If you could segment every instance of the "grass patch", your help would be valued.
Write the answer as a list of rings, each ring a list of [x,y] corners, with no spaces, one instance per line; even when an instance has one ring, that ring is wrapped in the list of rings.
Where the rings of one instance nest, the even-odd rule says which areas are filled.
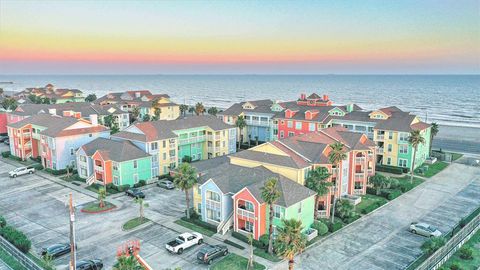
[[[214,264],[210,269],[213,270],[222,270],[226,269],[231,270],[242,270],[247,269],[248,259],[238,255],[231,253],[225,257],[221,260]],[[254,266],[253,269],[256,270],[261,270],[266,269],[264,265],[254,262]]]
[[[216,233],[203,227],[197,225],[193,223],[180,219],[173,222],[184,227],[200,233],[204,235],[206,235],[210,237],[214,235]]]
[[[4,262],[5,264],[9,266],[14,270],[28,270],[21,264],[12,256],[6,251],[2,248],[0,246],[0,260]]]
[[[69,177],[65,176],[61,176],[60,179],[61,179],[68,182],[73,182],[73,181],[85,183],[85,179],[81,178],[78,174],[75,174],[71,175]]]
[[[272,255],[268,253],[265,249],[257,248],[255,248],[253,252],[254,254],[255,255],[263,258],[268,260],[272,262],[278,262],[282,260],[282,259],[275,255]]]
[[[480,230],[476,232],[462,248],[470,248],[473,252],[473,258],[469,260],[463,259],[460,256],[460,249],[455,253],[449,259],[443,266],[448,269],[453,264],[460,266],[460,269],[467,270],[473,270],[477,269],[480,264]]]
[[[461,158],[462,156],[463,158],[463,154],[458,153],[450,152],[452,155],[452,160],[455,161]]]
[[[104,201],[104,207],[100,207],[98,201],[94,201],[89,203],[88,203],[83,207],[81,211],[84,212],[96,213],[97,212],[102,212],[110,210],[115,208],[117,207],[113,204],[107,201]]]
[[[98,193],[100,188],[102,188],[105,186],[95,183],[91,185],[86,187],[86,189],[96,193]],[[107,188],[107,195],[117,194],[122,192],[115,189],[109,188]]]
[[[360,196],[362,197],[362,198],[360,203],[355,206],[355,212],[359,214],[367,214],[371,212],[381,206],[387,203],[389,201],[385,198],[380,196],[368,194]]]
[[[442,161],[437,161],[436,163],[432,164],[428,164],[424,163],[421,167],[428,166],[428,170],[422,174],[415,172],[415,175],[423,176],[429,178],[435,175],[444,169],[450,164]]]
[[[399,182],[399,186],[405,185],[406,184],[410,184],[410,175],[406,175],[402,177],[393,177],[396,178]],[[425,181],[425,180],[422,179],[414,176],[413,179],[413,188],[419,185]]]
[[[122,225],[122,229],[126,231],[131,230],[137,227],[150,221],[149,219],[144,217],[143,220],[138,217],[136,218],[134,218],[128,221]]]
[[[42,267],[43,269],[48,270],[55,270],[55,268],[46,264],[45,261],[38,257],[34,254],[30,252],[26,254],[28,257],[38,265]]]
[[[223,242],[227,244],[242,250],[246,249],[245,248],[245,247],[241,245],[227,239],[226,238]]]

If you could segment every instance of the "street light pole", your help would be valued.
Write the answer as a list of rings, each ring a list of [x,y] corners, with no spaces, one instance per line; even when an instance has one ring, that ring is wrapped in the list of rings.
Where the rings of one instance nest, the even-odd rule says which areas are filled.
[[[74,226],[75,216],[73,204],[73,196],[71,192],[70,194],[69,202],[70,218],[70,243],[71,247],[70,264],[70,270],[76,270],[76,253],[75,234],[75,228]]]

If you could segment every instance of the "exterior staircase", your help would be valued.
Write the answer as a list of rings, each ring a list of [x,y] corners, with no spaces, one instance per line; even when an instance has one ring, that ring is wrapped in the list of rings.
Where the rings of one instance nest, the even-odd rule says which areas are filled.
[[[232,212],[227,219],[226,219],[221,223],[217,226],[217,233],[220,233],[221,235],[225,235],[228,230],[233,226],[233,210]]]
[[[86,180],[86,183],[89,187],[91,185],[95,182],[96,178],[95,180],[95,174],[90,175]]]

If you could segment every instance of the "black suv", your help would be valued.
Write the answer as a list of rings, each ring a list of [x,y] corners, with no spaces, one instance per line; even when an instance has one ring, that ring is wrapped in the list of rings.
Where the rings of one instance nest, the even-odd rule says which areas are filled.
[[[145,197],[144,193],[140,190],[135,188],[131,188],[126,191],[126,195],[132,197],[136,198],[136,199],[140,198],[144,199]]]
[[[200,250],[197,255],[197,260],[201,261],[203,263],[208,264],[210,265],[214,259],[219,258],[225,256],[229,253],[227,246],[221,245],[207,245]]]

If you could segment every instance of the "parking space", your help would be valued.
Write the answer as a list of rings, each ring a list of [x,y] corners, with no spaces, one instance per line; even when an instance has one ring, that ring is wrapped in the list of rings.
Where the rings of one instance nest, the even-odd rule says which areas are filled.
[[[480,169],[474,167],[457,164],[453,164],[445,170],[415,189],[393,201],[388,205],[342,230],[306,251],[296,258],[296,269],[404,269],[418,257],[422,254],[420,247],[427,238],[409,232],[409,226],[411,222],[427,222],[444,232],[450,231],[462,218],[470,213],[480,205]],[[283,264],[276,265],[276,269],[283,269],[287,266]]]
[[[117,249],[123,243],[129,240],[141,240],[141,249],[140,253],[154,269],[160,269],[181,267],[183,269],[205,269],[206,267],[196,262],[195,255],[201,246],[196,246],[180,255],[169,254],[165,248],[165,243],[175,238],[178,233],[164,226],[165,222],[171,222],[182,216],[185,203],[184,193],[177,190],[165,190],[152,185],[143,189],[149,206],[144,214],[154,222],[137,230],[126,232],[120,227],[128,220],[138,216],[139,212],[138,205],[133,202],[132,198],[120,194],[111,198],[117,205],[117,210],[100,214],[87,214],[77,211],[76,222],[76,235],[78,250],[77,259],[87,259],[98,258],[104,260],[105,269],[111,269],[115,261]],[[0,161],[0,189],[3,193],[0,197],[0,214],[6,217],[9,223],[25,233],[32,240],[32,251],[38,253],[41,248],[56,243],[68,242],[69,236],[69,220],[68,209],[65,203],[68,195],[71,191],[78,206],[96,199],[53,182],[36,174],[18,177],[14,179],[8,177],[8,172],[16,167]],[[58,269],[64,269],[68,263],[69,256],[65,255],[55,260]]]

